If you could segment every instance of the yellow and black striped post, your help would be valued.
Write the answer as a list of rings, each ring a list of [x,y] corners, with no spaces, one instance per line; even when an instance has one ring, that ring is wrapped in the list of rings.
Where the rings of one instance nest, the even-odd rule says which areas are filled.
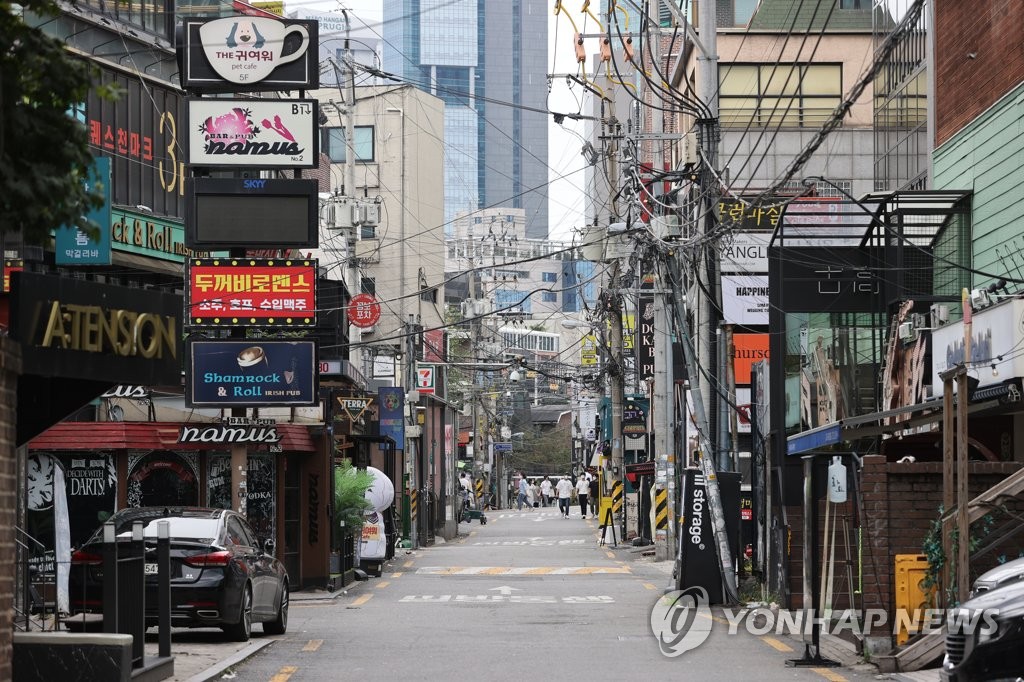
[[[410,490],[410,515],[413,520],[418,519],[418,490],[414,488]]]
[[[475,482],[475,490],[476,498],[478,502],[482,499],[484,487],[484,483],[482,478],[478,478]]]
[[[667,489],[658,487],[655,493],[655,526],[656,530],[666,530],[668,526],[668,500]]]
[[[622,481],[614,481],[612,485],[612,510],[615,515],[619,514],[623,504],[624,499],[623,492],[623,486]]]

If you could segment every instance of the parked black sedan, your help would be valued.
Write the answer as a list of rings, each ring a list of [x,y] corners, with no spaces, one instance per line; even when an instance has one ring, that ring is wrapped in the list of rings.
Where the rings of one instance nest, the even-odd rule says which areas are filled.
[[[289,605],[288,577],[282,563],[275,558],[273,540],[268,538],[262,546],[243,516],[229,509],[142,507],[122,510],[111,516],[118,542],[130,542],[134,522],[142,521],[146,552],[145,565],[146,584],[145,607],[147,627],[157,625],[157,551],[158,521],[169,523],[171,586],[171,619],[174,627],[220,627],[232,640],[245,641],[249,639],[253,622],[261,622],[265,634],[282,634],[286,631]],[[102,614],[103,527],[73,554],[69,585],[71,616],[68,627],[76,627],[74,614]],[[84,618],[76,626],[84,627]]]

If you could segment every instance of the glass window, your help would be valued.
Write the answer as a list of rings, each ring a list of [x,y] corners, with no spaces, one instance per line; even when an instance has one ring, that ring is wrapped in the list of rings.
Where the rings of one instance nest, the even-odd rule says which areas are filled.
[[[346,159],[346,148],[345,131],[343,127],[331,127],[323,129],[325,133],[323,148],[328,155],[332,163],[343,163]],[[357,162],[373,162],[375,157],[374,126],[356,126],[354,134],[354,146]]]
[[[558,276],[556,272],[542,272],[542,282],[558,282]]]
[[[242,527],[238,519],[233,517],[228,519],[227,528],[227,537],[230,545],[241,546],[253,546],[249,538]]]
[[[720,114],[723,127],[768,126],[801,127],[818,127],[825,122],[841,101],[842,69],[841,64],[777,64],[765,65],[731,64],[720,67]]]
[[[557,294],[554,292],[550,292],[544,291],[546,292],[542,292],[542,302],[548,303],[557,302]]]

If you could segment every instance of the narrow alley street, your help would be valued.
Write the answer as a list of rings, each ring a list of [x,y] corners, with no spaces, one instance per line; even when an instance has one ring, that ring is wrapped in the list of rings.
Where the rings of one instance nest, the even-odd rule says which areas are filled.
[[[575,508],[570,519],[563,519],[555,508],[518,512],[490,511],[487,525],[460,525],[460,540],[399,556],[380,578],[363,583],[333,601],[293,600],[288,634],[226,674],[241,680],[283,682],[309,680],[501,680],[566,679],[605,680],[640,673],[713,680],[844,680],[871,679],[865,672],[787,668],[784,661],[800,656],[796,640],[726,634],[725,620],[716,616],[711,635],[701,646],[676,658],[663,657],[650,628],[650,611],[670,581],[668,562],[650,563],[625,547],[607,548],[598,546],[596,520],[581,520]]]

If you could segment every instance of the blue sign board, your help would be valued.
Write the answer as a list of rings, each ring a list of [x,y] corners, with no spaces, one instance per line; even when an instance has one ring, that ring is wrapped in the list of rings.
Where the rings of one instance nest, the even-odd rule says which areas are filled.
[[[378,391],[379,419],[379,436],[390,436],[395,442],[396,449],[404,451],[404,429],[405,425],[404,406],[404,400],[405,392],[403,387],[380,387]],[[382,443],[381,450],[385,447]]]
[[[508,442],[495,442],[493,445],[493,449],[495,453],[511,453],[513,450],[512,443]]]
[[[190,340],[187,357],[188,367],[186,374],[186,404],[194,407],[257,406],[315,406],[319,404],[317,348],[315,340],[287,341],[283,340],[241,339],[237,340]]]
[[[794,455],[836,444],[840,441],[840,428],[839,424],[832,424],[789,437],[787,444],[787,455]]]
[[[111,255],[110,225],[111,219],[111,166],[109,157],[96,157],[85,183],[87,192],[99,187],[104,195],[104,202],[101,208],[91,208],[83,215],[97,226],[97,237],[93,238],[75,226],[61,226],[55,230],[55,264],[60,265],[111,265]]]

